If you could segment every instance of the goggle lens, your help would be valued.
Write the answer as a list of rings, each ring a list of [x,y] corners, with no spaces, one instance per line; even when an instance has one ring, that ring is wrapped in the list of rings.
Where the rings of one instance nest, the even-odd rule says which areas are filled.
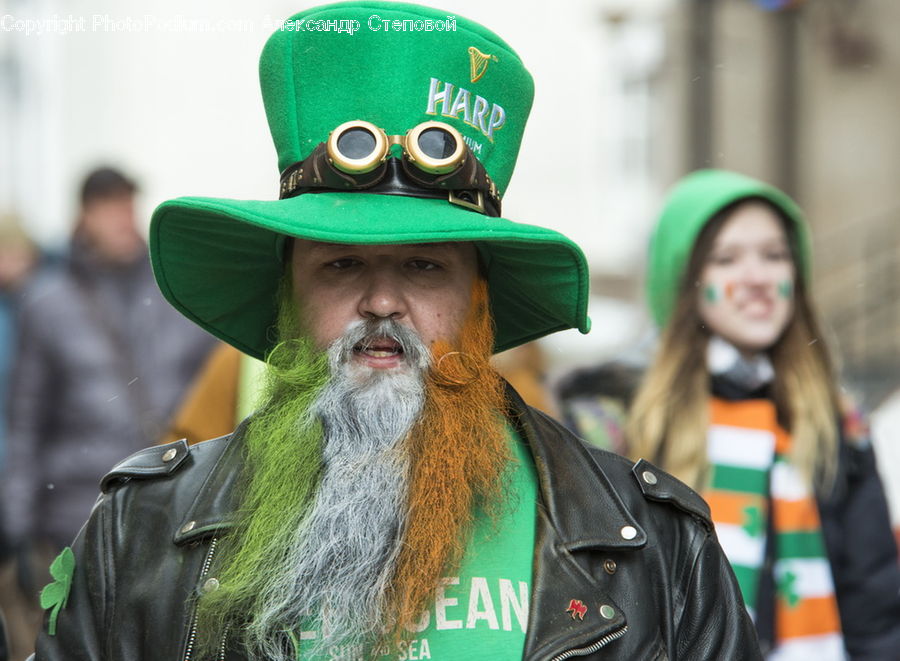
[[[347,158],[356,160],[360,159],[364,159],[372,154],[375,150],[377,142],[375,137],[370,131],[363,127],[357,126],[346,130],[337,138],[337,147],[339,152]]]
[[[326,145],[328,155],[334,167],[343,172],[355,175],[368,173],[378,168],[387,155],[389,147],[388,140],[383,131],[371,123],[359,120],[355,120],[340,125],[330,134]]]
[[[426,155],[433,159],[443,160],[451,156],[456,152],[457,146],[457,142],[450,132],[442,128],[435,127],[426,129],[419,134],[417,141],[419,149]]]
[[[461,167],[465,160],[465,147],[460,133],[453,127],[442,122],[430,121],[418,125],[409,131],[405,138],[405,153],[409,160],[422,171],[434,175],[443,175],[454,171]]]

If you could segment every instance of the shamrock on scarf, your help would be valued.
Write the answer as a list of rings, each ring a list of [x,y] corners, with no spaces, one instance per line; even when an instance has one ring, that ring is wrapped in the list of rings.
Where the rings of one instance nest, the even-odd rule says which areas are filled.
[[[50,635],[55,635],[58,615],[60,610],[65,607],[71,587],[75,564],[74,555],[70,547],[65,547],[59,555],[52,563],[49,569],[51,575],[55,580],[43,588],[40,597],[40,604],[43,609],[52,609],[50,613],[48,631]]]
[[[765,523],[763,516],[763,512],[760,507],[751,505],[743,508],[744,521],[742,528],[752,537],[761,537],[764,531]]]
[[[793,571],[785,571],[779,579],[777,589],[781,597],[785,599],[789,607],[794,608],[800,601],[800,596],[797,590],[796,582],[798,577]]]

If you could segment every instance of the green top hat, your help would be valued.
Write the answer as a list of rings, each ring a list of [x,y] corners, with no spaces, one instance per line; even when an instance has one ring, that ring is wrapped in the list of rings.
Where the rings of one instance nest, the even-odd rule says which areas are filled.
[[[262,358],[272,346],[277,289],[284,269],[284,236],[348,244],[394,244],[457,241],[475,241],[485,266],[496,330],[496,352],[572,326],[587,333],[588,274],[584,256],[576,244],[555,231],[486,215],[440,198],[361,192],[308,192],[284,200],[256,201],[186,197],[165,202],[154,211],[150,231],[151,259],[162,294],[179,310],[208,331],[252,356]],[[293,15],[267,42],[260,60],[261,89],[282,172],[304,159],[342,123],[362,119],[398,136],[424,121],[439,120],[456,128],[486,171],[501,197],[512,173],[533,95],[533,80],[514,51],[496,35],[471,21],[422,6],[383,2],[352,2],[321,6]]]
[[[657,324],[662,328],[671,317],[694,245],[703,227],[720,211],[732,204],[746,198],[761,198],[772,204],[792,224],[795,231],[800,272],[809,280],[811,268],[809,231],[800,209],[788,195],[768,184],[735,172],[715,169],[705,169],[692,172],[677,182],[668,195],[662,212],[651,237],[646,284],[649,307]]]

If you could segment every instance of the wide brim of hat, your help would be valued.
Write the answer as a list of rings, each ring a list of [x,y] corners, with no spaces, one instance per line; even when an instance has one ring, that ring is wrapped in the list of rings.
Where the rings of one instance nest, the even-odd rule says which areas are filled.
[[[589,282],[586,260],[576,244],[553,230],[482,215],[441,200],[354,192],[307,194],[284,200],[264,201],[185,197],[165,202],[154,211],[150,229],[151,258],[156,279],[165,298],[183,314],[214,335],[250,355],[262,359],[274,345],[277,291],[284,272],[284,236],[336,243],[375,245],[464,241],[476,242],[485,267],[496,330],[495,351],[502,351],[559,330],[575,328],[586,334],[591,326],[586,314]]]

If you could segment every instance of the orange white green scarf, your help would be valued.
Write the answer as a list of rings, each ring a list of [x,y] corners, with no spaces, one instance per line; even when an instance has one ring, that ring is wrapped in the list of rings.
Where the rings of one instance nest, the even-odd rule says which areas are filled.
[[[709,503],[719,540],[735,572],[749,612],[755,617],[758,589],[766,551],[768,521],[771,516],[774,530],[775,628],[774,648],[767,659],[781,661],[826,661],[846,659],[831,569],[826,553],[816,501],[801,475],[788,461],[791,437],[778,423],[774,404],[766,399],[735,401],[712,398],[710,405],[711,423],[708,435],[708,455],[711,467],[711,482],[704,495]]]

